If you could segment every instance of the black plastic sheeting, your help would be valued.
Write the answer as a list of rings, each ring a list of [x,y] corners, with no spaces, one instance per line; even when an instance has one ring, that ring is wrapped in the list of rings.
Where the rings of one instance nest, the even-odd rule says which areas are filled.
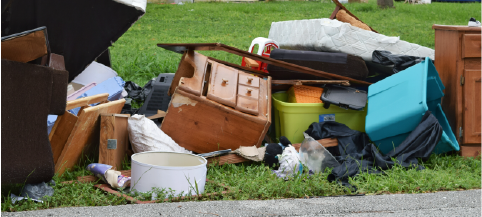
[[[340,181],[342,185],[356,190],[356,188],[348,183],[348,178],[356,176],[361,171],[369,173],[381,173],[397,164],[407,168],[416,168],[421,171],[424,167],[418,164],[417,158],[421,158],[422,161],[426,161],[441,138],[443,130],[436,117],[427,111],[419,124],[400,145],[386,155],[380,153],[373,143],[370,143],[367,134],[349,128],[343,124],[335,122],[328,122],[314,123],[310,125],[309,129],[305,132],[316,140],[327,138],[338,138],[338,148],[340,155],[335,157],[341,165],[332,169],[332,173],[328,177],[328,181]],[[392,158],[396,159],[394,162]]]
[[[390,51],[375,50],[372,54],[372,61],[379,64],[384,65],[393,65],[393,74],[395,74],[399,72],[404,70],[409,67],[419,63],[425,59],[425,58],[413,56],[392,54]]]
[[[133,115],[138,113],[139,109],[132,108],[132,102],[133,100],[139,104],[140,103],[144,102],[149,94],[152,90],[153,88],[152,84],[154,80],[150,80],[144,87],[141,87],[135,83],[131,81],[127,81],[125,84],[124,88],[128,94],[125,98],[126,98],[126,102],[121,112],[121,114],[128,114]]]

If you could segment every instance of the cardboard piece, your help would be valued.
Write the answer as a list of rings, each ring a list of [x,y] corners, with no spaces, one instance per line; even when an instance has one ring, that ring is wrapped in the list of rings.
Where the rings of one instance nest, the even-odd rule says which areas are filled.
[[[99,155],[99,163],[113,166],[113,170],[118,170],[122,169],[122,163],[126,157],[128,157],[129,142],[127,128],[129,114],[101,114],[100,116],[101,120],[100,127]]]

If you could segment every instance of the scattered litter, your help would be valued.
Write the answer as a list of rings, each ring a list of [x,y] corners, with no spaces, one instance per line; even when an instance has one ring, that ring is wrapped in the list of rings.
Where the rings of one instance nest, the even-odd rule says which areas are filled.
[[[276,156],[279,158],[279,162],[280,166],[278,170],[272,171],[280,178],[286,178],[295,174],[300,173],[303,171],[303,167],[300,161],[298,152],[297,152],[293,146],[289,146],[284,149],[282,154]]]
[[[92,163],[87,166],[86,169],[94,174],[94,176],[109,184],[111,187],[116,188],[121,188],[130,186],[131,178],[131,177],[126,176],[122,175],[120,171],[116,171],[111,169],[113,167],[110,165],[103,164],[97,163]]]
[[[54,192],[54,189],[50,185],[55,186],[55,182],[52,180],[48,183],[43,182],[36,184],[26,184],[22,189],[20,193],[20,196],[14,195],[16,194],[11,194],[12,202],[14,205],[16,201],[25,200],[29,198],[34,201],[43,203],[43,202],[42,198],[46,196],[53,196]]]
[[[324,146],[305,133],[305,139],[302,143],[299,150],[300,160],[302,164],[307,166],[309,170],[314,171],[312,172],[316,173],[324,172],[327,167],[332,168],[336,167],[340,165],[339,163],[328,150],[326,150]]]
[[[263,161],[266,151],[266,146],[258,148],[255,146],[241,146],[240,148],[232,152],[238,154],[243,157],[250,160],[258,162]]]

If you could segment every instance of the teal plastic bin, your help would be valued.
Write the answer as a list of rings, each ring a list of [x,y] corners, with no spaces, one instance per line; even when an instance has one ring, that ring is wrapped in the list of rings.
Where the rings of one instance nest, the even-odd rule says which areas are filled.
[[[413,130],[417,127],[426,111],[429,109],[438,120],[443,129],[443,135],[433,152],[439,154],[454,150],[459,151],[459,145],[445,116],[440,105],[443,94],[444,87],[432,62],[428,57],[424,61],[396,74],[395,74],[368,87],[368,108],[365,129],[368,136],[372,140],[382,153],[386,154],[402,143]]]

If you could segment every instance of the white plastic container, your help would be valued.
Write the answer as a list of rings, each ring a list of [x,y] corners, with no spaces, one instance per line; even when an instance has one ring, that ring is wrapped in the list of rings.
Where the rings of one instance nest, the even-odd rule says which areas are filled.
[[[131,191],[145,192],[152,191],[153,188],[165,189],[167,190],[172,189],[176,197],[182,193],[183,196],[188,195],[190,190],[192,195],[197,195],[195,182],[197,183],[199,194],[204,192],[207,170],[206,166],[207,162],[205,158],[191,154],[172,152],[142,152],[131,156],[132,163],[131,164]]]

